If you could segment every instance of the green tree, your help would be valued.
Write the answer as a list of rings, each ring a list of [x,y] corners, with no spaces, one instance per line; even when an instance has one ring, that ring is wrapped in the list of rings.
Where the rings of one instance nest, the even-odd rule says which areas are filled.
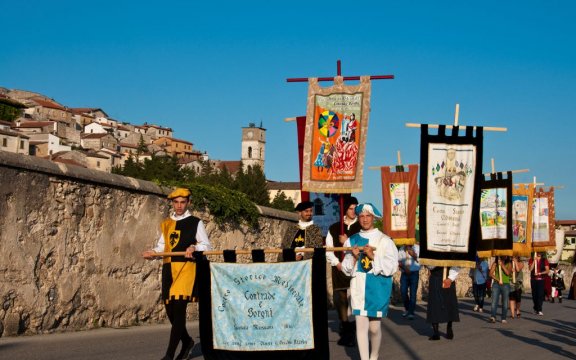
[[[22,114],[22,110],[26,107],[22,104],[13,100],[0,98],[0,120],[3,120],[11,122],[18,118]]]
[[[235,187],[238,191],[245,193],[252,201],[259,205],[268,206],[270,205],[269,196],[266,184],[266,180],[263,172],[260,166],[256,165],[257,166],[248,166],[245,172],[241,169],[238,172],[236,176]]]
[[[279,191],[275,196],[271,203],[270,204],[271,207],[277,209],[291,212],[294,211],[295,204],[291,198],[287,197],[283,191]]]

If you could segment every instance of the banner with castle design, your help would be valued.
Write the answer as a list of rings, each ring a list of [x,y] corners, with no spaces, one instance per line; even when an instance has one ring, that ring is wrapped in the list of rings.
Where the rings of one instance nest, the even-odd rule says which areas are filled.
[[[404,167],[400,165],[396,167],[396,172],[392,172],[388,166],[381,167],[381,174],[383,205],[383,216],[382,223],[384,232],[394,239],[395,245],[413,245],[416,240],[416,213],[418,193],[418,185],[417,181],[418,173],[418,165],[409,165],[406,173]]]
[[[446,125],[440,125],[437,135],[429,134],[428,125],[424,124],[421,127],[421,141],[420,202],[420,262],[425,265],[474,267],[476,256],[476,235],[479,230],[480,182],[482,164],[483,128],[478,126],[474,137],[474,127],[467,127],[465,136],[459,135],[457,126],[453,127],[451,135],[446,135]]]
[[[369,76],[361,77],[359,85],[346,86],[343,82],[343,77],[339,76],[334,78],[334,86],[323,88],[319,86],[317,78],[309,78],[309,84],[304,148],[303,152],[302,191],[325,193],[350,193],[362,191],[364,157],[370,107],[371,84]]]
[[[503,173],[491,174],[488,180],[481,176],[480,213],[480,228],[479,239],[477,243],[477,250],[478,256],[482,258],[494,256],[513,256],[513,245],[512,224],[510,216],[512,209],[512,173],[507,171],[507,177],[503,178]]]
[[[532,251],[532,220],[534,189],[534,184],[514,184],[512,192],[512,212],[513,252],[515,256],[530,256]]]
[[[555,233],[555,225],[554,188],[552,187],[546,192],[542,187],[535,192],[533,201],[532,234],[532,239],[533,251],[541,252],[542,251],[554,250],[556,246]]]

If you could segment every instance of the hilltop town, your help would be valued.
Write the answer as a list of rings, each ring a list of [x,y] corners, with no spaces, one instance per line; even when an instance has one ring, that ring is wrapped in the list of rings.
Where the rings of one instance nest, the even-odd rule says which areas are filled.
[[[189,167],[196,172],[200,171],[202,161],[210,161],[213,169],[221,169],[225,167],[232,173],[236,172],[241,165],[259,165],[264,168],[264,129],[251,124],[243,131],[242,160],[226,161],[210,160],[207,151],[196,150],[192,142],[176,137],[172,128],[154,124],[134,124],[130,122],[117,120],[110,116],[101,108],[77,108],[64,105],[45,95],[30,91],[9,89],[0,87],[0,150],[40,157],[56,162],[109,172],[116,168],[122,168],[128,158],[141,162],[154,156],[172,156],[178,158],[178,163],[183,167]],[[261,138],[254,138],[253,133],[258,133]]]

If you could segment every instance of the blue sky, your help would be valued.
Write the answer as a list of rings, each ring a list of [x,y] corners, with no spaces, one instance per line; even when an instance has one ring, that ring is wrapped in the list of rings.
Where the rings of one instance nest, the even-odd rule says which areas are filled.
[[[267,128],[266,176],[273,180],[296,181],[298,177],[295,123],[284,123],[283,118],[305,115],[307,84],[285,82],[288,77],[335,76],[337,59],[342,61],[342,75],[396,75],[394,80],[373,81],[370,126],[368,136],[366,166],[394,165],[399,150],[404,164],[419,162],[419,129],[405,128],[405,122],[452,124],[456,102],[460,104],[460,124],[507,127],[509,131],[485,133],[484,172],[490,172],[490,158],[494,158],[497,171],[530,169],[530,173],[514,175],[515,182],[532,182],[534,177],[547,185],[565,186],[556,192],[556,219],[576,219],[576,147],[573,140],[576,129],[576,3],[569,1],[493,1],[473,2],[451,1],[285,1],[204,2],[178,1],[152,2],[104,1],[0,1],[3,38],[0,53],[0,86],[40,92],[70,107],[101,107],[113,118],[135,124],[153,123],[174,128],[176,137],[191,141],[196,149],[207,151],[213,159],[239,160],[241,128],[252,121]],[[364,191],[357,195],[360,200],[382,204],[379,171],[365,170]]]

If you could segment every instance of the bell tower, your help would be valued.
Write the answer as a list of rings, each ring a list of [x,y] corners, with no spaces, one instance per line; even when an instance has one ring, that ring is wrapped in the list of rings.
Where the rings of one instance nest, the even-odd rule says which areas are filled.
[[[265,150],[266,138],[265,140],[266,130],[262,126],[262,122],[258,128],[254,123],[249,123],[248,127],[242,127],[242,153],[241,158],[243,165],[243,170],[246,170],[248,166],[252,166],[259,165],[264,173],[265,155]]]

